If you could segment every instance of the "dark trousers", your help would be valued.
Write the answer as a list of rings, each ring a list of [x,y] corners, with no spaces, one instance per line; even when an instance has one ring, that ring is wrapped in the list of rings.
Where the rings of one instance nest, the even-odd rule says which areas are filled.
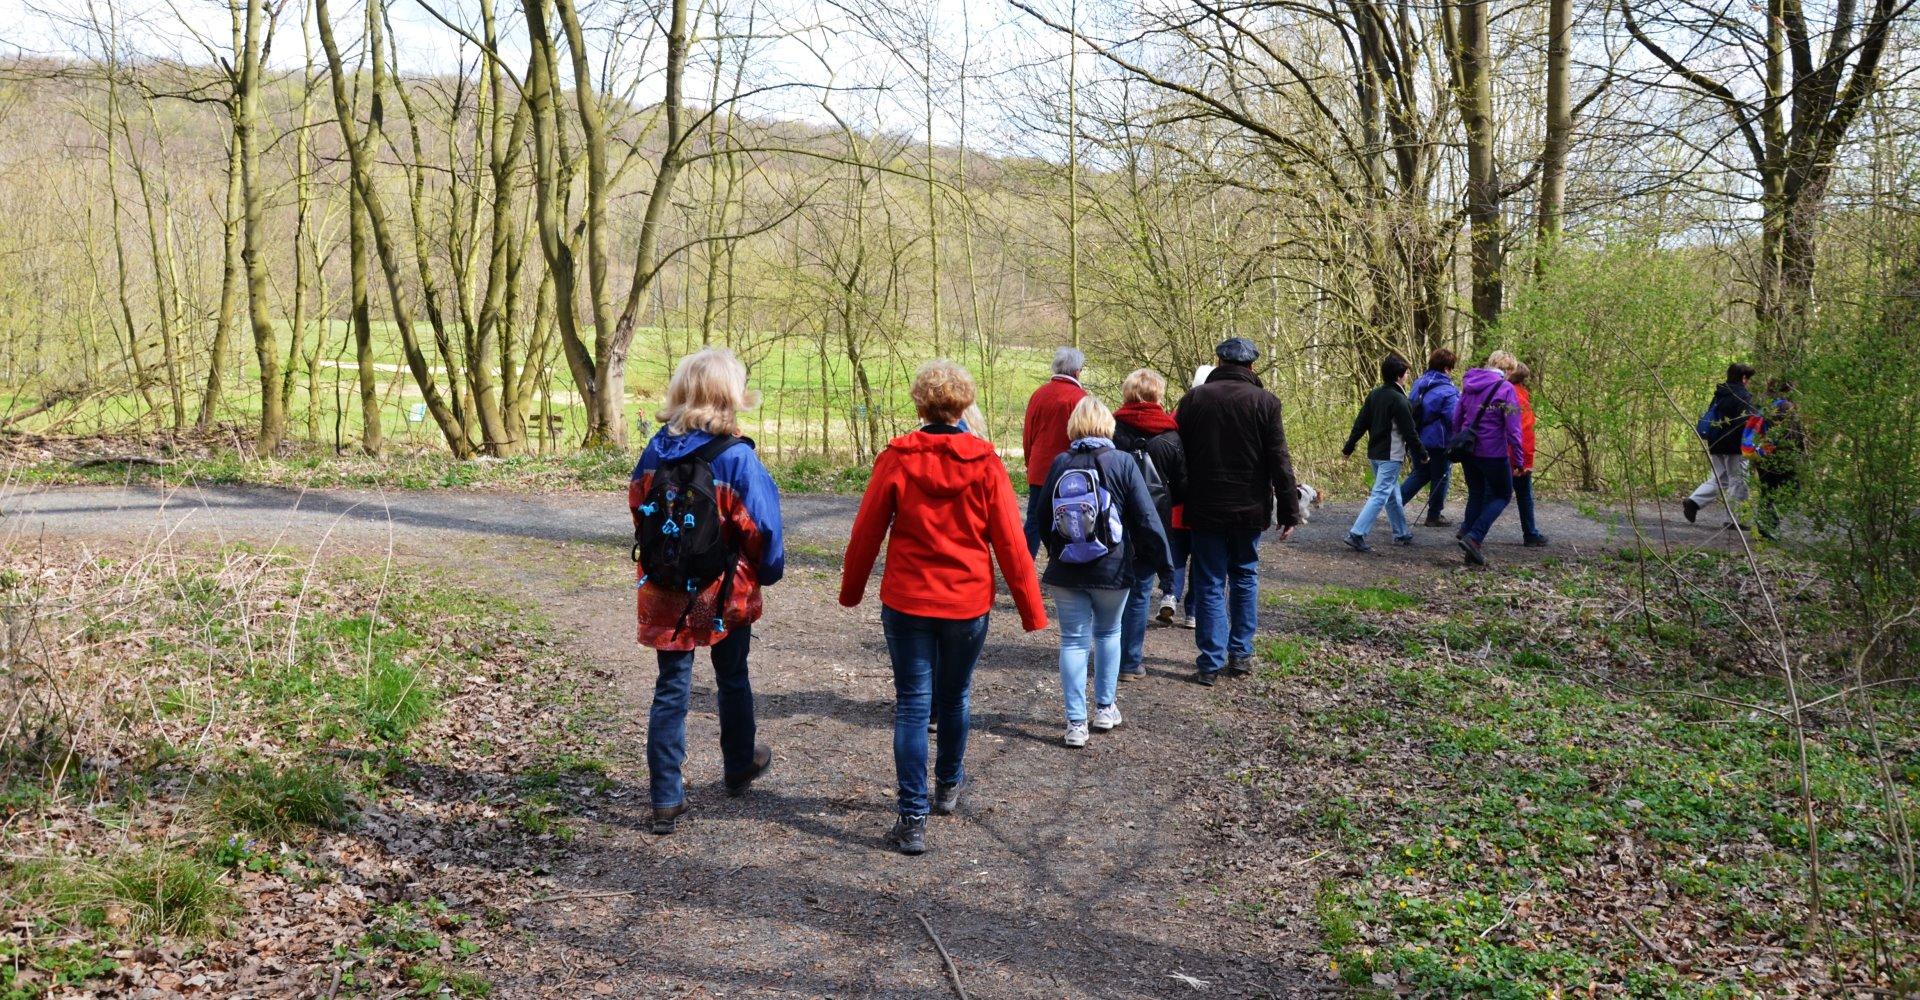
[[[1776,531],[1780,521],[1778,507],[1782,494],[1790,489],[1796,478],[1796,470],[1789,466],[1772,466],[1755,463],[1759,486],[1756,508],[1756,525],[1766,536],[1772,536]]]
[[[1444,446],[1428,449],[1428,462],[1414,464],[1412,470],[1400,486],[1403,505],[1409,505],[1422,488],[1430,488],[1426,515],[1429,520],[1439,517],[1445,505],[1450,485],[1452,462],[1446,455]]]
[[[685,757],[685,726],[696,651],[657,651],[659,673],[649,717],[647,745],[651,803],[655,808],[679,805],[684,798],[682,767]],[[725,776],[741,774],[752,768],[756,729],[753,697],[748,675],[751,625],[744,623],[732,627],[723,639],[709,648],[716,678],[716,693]]]
[[[1533,487],[1533,474],[1530,472],[1512,477],[1512,484],[1514,503],[1517,509],[1524,539],[1532,539],[1542,535],[1537,526]]]
[[[1036,558],[1041,547],[1041,538],[1040,531],[1033,517],[1033,510],[1042,487],[1030,484],[1028,488],[1027,501],[1027,517],[1023,526],[1030,557]]]
[[[1461,463],[1468,490],[1468,498],[1463,519],[1463,535],[1482,543],[1493,525],[1510,502],[1513,492],[1513,477],[1509,461],[1504,457],[1487,458],[1473,457]]]
[[[928,812],[928,718],[936,721],[938,746],[934,769],[936,781],[955,783],[964,780],[964,759],[970,724],[970,690],[972,674],[987,636],[989,615],[968,619],[944,619],[906,614],[883,606],[882,623],[892,664],[896,694],[894,746],[898,792],[898,811],[901,816],[925,816]]]

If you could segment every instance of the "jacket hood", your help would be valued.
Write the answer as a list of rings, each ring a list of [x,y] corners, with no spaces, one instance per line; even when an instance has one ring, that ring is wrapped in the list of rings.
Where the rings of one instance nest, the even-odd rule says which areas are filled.
[[[671,462],[687,456],[713,439],[714,435],[703,430],[692,430],[682,434],[673,434],[663,428],[655,434],[652,444],[661,461]]]
[[[1413,389],[1418,390],[1424,389],[1429,390],[1434,387],[1443,384],[1451,384],[1452,380],[1448,373],[1436,370],[1428,370],[1413,382]]]
[[[974,486],[984,473],[982,462],[997,458],[993,444],[971,433],[934,434],[923,431],[915,431],[893,439],[888,446],[888,451],[894,454],[915,486],[931,495],[945,497],[955,496]]]
[[[1160,403],[1138,401],[1125,404],[1115,411],[1114,415],[1117,422],[1124,424],[1149,437],[1177,429],[1177,420]]]
[[[1075,452],[1096,451],[1102,449],[1112,449],[1114,445],[1110,437],[1083,437],[1070,442],[1069,450]]]
[[[1468,371],[1463,379],[1462,386],[1464,393],[1481,394],[1497,391],[1499,385],[1508,381],[1504,373],[1497,369],[1487,368],[1476,368]]]

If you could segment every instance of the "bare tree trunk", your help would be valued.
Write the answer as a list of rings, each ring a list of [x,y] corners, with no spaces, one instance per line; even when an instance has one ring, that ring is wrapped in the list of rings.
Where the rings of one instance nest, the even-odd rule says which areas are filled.
[[[1536,275],[1542,271],[1558,243],[1563,227],[1568,155],[1573,122],[1570,89],[1570,73],[1572,18],[1572,0],[1549,0],[1549,29],[1544,123],[1539,196],[1536,229],[1537,244],[1534,263]]]
[[[266,37],[270,30],[263,0],[247,0],[243,12],[237,7],[234,13],[238,78],[233,125],[242,163],[244,238],[242,254],[247,283],[249,319],[253,335],[261,388],[261,416],[255,451],[262,457],[273,455],[286,432],[286,416],[281,393],[278,345],[269,308],[269,292],[265,254],[264,211],[265,185],[262,179],[259,145],[260,82]]]
[[[227,172],[222,229],[223,273],[214,335],[209,354],[207,380],[196,422],[196,430],[204,431],[211,427],[215,410],[224,392],[225,364],[229,353],[241,279],[240,247],[242,238],[240,222],[242,177],[241,153],[236,137],[229,135]]]
[[[1502,307],[1504,236],[1501,188],[1495,154],[1496,132],[1492,118],[1491,51],[1487,8],[1490,0],[1459,0],[1441,11],[1448,35],[1449,60],[1452,66],[1454,94],[1466,132],[1467,167],[1466,212],[1470,226],[1472,308],[1476,327],[1485,331],[1497,322]]]
[[[352,180],[365,208],[367,225],[387,283],[394,321],[399,331],[408,368],[424,397],[425,403],[455,458],[472,458],[472,447],[441,393],[418,340],[409,303],[406,296],[399,252],[373,172],[370,142],[365,145],[347,93],[344,66],[332,27],[326,0],[314,0],[318,31],[327,59],[338,123],[349,155]],[[373,58],[371,130],[381,122],[382,58]],[[369,52],[379,53],[379,6],[376,0],[368,10]]]
[[[136,389],[145,407],[142,418],[158,412],[151,390],[151,380],[141,356],[139,340],[140,331],[132,304],[122,219],[123,209],[118,186],[119,168],[116,124],[119,118],[118,40],[110,35],[108,43],[114,46],[108,69],[107,106],[103,125],[106,142],[106,165],[115,261],[115,276],[117,297],[126,333],[126,354]]]

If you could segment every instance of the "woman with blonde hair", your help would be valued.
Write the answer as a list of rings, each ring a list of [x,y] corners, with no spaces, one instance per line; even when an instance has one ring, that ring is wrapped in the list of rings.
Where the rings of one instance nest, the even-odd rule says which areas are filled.
[[[1160,579],[1162,595],[1158,608],[1158,621],[1169,626],[1175,622],[1176,611],[1185,625],[1192,627],[1191,597],[1183,598],[1190,537],[1184,525],[1184,503],[1186,487],[1185,457],[1175,419],[1163,404],[1167,382],[1159,372],[1143,368],[1130,373],[1122,385],[1123,404],[1115,413],[1114,447],[1134,457],[1145,477],[1170,548],[1174,571]],[[1123,616],[1124,642],[1120,674],[1121,681],[1144,679],[1144,641],[1151,613],[1154,576],[1137,577]]]
[[[653,833],[670,835],[687,809],[681,771],[685,756],[685,723],[696,649],[709,647],[715,673],[725,787],[730,795],[741,795],[772,763],[771,748],[757,743],[753,696],[747,670],[752,624],[763,614],[761,588],[779,581],[785,569],[778,490],[740,426],[739,413],[757,404],[757,394],[748,390],[746,367],[725,348],[710,348],[682,358],[668,386],[665,403],[656,416],[662,426],[645,448],[630,478],[629,503],[636,531],[638,642],[657,650],[659,673],[649,717],[648,754]]]
[[[1076,404],[1067,421],[1068,450],[1055,458],[1029,509],[1028,536],[1042,539],[1050,557],[1042,581],[1053,596],[1061,629],[1060,668],[1067,725],[1064,741],[1068,747],[1085,747],[1091,730],[1105,732],[1123,723],[1115,695],[1123,649],[1123,616],[1129,595],[1142,575],[1172,573],[1170,548],[1143,473],[1132,457],[1114,448],[1115,418],[1106,405],[1090,395]],[[1087,689],[1091,664],[1094,712],[1087,712]]]
[[[1468,454],[1458,456],[1468,489],[1467,504],[1457,539],[1469,565],[1486,565],[1483,545],[1488,532],[1512,499],[1514,474],[1524,470],[1520,408],[1517,394],[1508,377],[1518,361],[1507,351],[1495,351],[1488,357],[1488,366],[1471,370],[1463,377],[1461,395],[1452,420],[1452,432],[1456,439],[1469,429],[1473,432]]]
[[[890,845],[909,856],[924,852],[927,813],[953,814],[966,778],[963,764],[970,724],[970,680],[984,644],[994,595],[993,563],[997,561],[1027,632],[1048,624],[1010,477],[977,423],[970,434],[959,426],[977,394],[970,373],[955,363],[939,359],[920,367],[910,392],[924,427],[892,440],[879,456],[857,514],[844,560],[839,603],[850,608],[860,604],[883,540],[887,541],[887,556],[880,589],[881,616],[896,688],[894,731],[898,818],[886,838]],[[929,720],[939,734],[931,803],[927,789]]]

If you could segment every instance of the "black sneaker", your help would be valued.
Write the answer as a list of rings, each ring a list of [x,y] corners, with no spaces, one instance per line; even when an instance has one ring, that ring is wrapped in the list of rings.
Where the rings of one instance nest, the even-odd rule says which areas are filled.
[[[1219,671],[1214,671],[1196,670],[1191,679],[1196,684],[1209,687],[1214,686],[1217,682],[1217,678]]]
[[[1396,545],[1407,547],[1412,547],[1416,544],[1415,539],[1412,535],[1402,537],[1398,537],[1394,540]]]
[[[1486,561],[1481,544],[1470,537],[1463,536],[1459,541],[1460,547],[1465,554],[1466,560],[1469,564],[1480,566],[1486,565]]]
[[[1450,527],[1455,525],[1455,522],[1441,515],[1429,515],[1424,522],[1425,526],[1432,527]]]
[[[1523,542],[1523,547],[1545,547],[1549,545],[1549,541],[1546,535],[1537,533],[1532,535],[1526,536]]]
[[[1374,550],[1361,535],[1350,533],[1346,537],[1345,542],[1346,546],[1357,552],[1364,553],[1370,553]]]
[[[1233,677],[1243,677],[1253,672],[1253,661],[1251,657],[1239,656],[1230,656],[1224,672]]]
[[[650,831],[656,835],[669,835],[675,832],[678,818],[690,810],[690,804],[684,801],[677,805],[669,807],[655,807],[652,811]]]
[[[926,816],[904,817],[899,818],[886,836],[887,844],[904,855],[919,855],[926,851],[925,836]]]
[[[1682,509],[1683,515],[1688,523],[1694,523],[1702,506],[1689,497],[1683,500]]]
[[[956,812],[964,782],[941,782],[937,780],[931,810],[938,815],[950,815]]]
[[[771,764],[773,756],[769,746],[756,744],[750,769],[740,774],[726,777],[725,784],[728,794],[737,797],[745,794],[749,787]]]

